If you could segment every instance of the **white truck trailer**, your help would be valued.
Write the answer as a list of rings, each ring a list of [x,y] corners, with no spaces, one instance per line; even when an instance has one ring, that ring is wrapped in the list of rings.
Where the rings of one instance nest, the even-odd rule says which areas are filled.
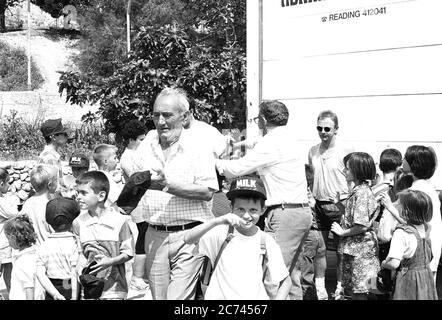
[[[377,163],[381,151],[387,147],[396,148],[404,154],[407,146],[418,144],[433,146],[442,163],[442,0],[247,0],[247,56],[248,80],[247,95],[248,112],[247,137],[258,135],[258,128],[252,120],[257,115],[259,102],[263,100],[277,99],[286,104],[290,111],[289,126],[292,130],[293,138],[303,142],[306,162],[309,147],[319,142],[316,130],[316,118],[320,111],[330,109],[337,113],[339,120],[339,138],[354,146],[357,150],[370,153]],[[442,190],[442,170],[438,168],[432,180],[438,190]]]

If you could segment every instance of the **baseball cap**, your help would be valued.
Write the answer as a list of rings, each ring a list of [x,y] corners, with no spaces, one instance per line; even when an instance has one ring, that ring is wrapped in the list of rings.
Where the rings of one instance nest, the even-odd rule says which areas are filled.
[[[65,133],[66,133],[70,130],[62,125],[62,120],[63,119],[60,118],[56,119],[49,119],[44,122],[42,124],[40,129],[44,137],[46,137],[54,134]]]
[[[89,168],[90,162],[89,158],[83,153],[74,152],[70,158],[69,161],[69,166],[73,167],[82,168]]]
[[[58,197],[49,201],[46,206],[46,211],[45,215],[47,223],[52,226],[58,226],[64,224],[68,222],[72,223],[75,218],[80,214],[80,208],[76,200],[71,198],[63,197]],[[60,219],[60,217],[64,217],[64,219]]]
[[[139,202],[143,196],[149,188],[151,184],[151,173],[147,170],[148,171],[137,172],[131,175],[127,182],[123,188],[116,202],[117,205],[127,213],[125,214],[130,214],[137,206]]]
[[[234,179],[231,183],[230,189],[226,195],[230,201],[233,198],[240,196],[257,196],[267,200],[266,193],[264,185],[261,179],[257,177],[253,176],[245,176]]]

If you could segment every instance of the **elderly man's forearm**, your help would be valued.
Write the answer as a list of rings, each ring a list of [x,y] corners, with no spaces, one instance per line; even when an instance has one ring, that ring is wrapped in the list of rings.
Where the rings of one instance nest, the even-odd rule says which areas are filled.
[[[167,192],[176,196],[188,199],[194,200],[198,200],[209,201],[212,199],[214,191],[207,187],[195,184],[185,184],[177,182],[168,182],[167,185],[168,189]]]

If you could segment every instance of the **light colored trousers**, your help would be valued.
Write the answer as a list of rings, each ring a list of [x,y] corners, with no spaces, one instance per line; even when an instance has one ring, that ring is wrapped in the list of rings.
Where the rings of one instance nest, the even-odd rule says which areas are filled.
[[[198,277],[203,261],[203,255],[194,255],[195,245],[186,244],[183,240],[185,231],[173,232],[168,232],[158,231],[149,225],[145,240],[146,264],[146,273],[148,277],[153,300],[193,300],[195,296]]]
[[[266,219],[265,227],[265,231],[274,237],[275,240],[280,247],[287,270],[290,269],[296,252],[305,233],[310,229],[312,222],[312,215],[310,207],[302,207],[300,208],[277,208],[270,211]],[[303,300],[301,281],[300,278],[301,274],[299,268],[295,267],[291,274],[292,286],[289,295],[289,300]],[[271,289],[272,295],[274,295],[277,287]]]

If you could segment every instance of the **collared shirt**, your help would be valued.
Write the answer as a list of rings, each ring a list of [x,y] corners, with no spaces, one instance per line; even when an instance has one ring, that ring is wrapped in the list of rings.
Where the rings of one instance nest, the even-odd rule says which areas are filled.
[[[351,148],[343,148],[337,142],[334,147],[326,150],[322,154],[320,151],[320,144],[313,146],[309,152],[309,163],[312,167],[314,171],[314,179],[312,192],[315,199],[322,201],[330,201],[335,198],[338,191],[340,194],[340,198],[343,199],[347,198],[349,193],[346,179],[344,173],[345,166],[343,160],[344,157],[349,153],[353,151]]]
[[[74,220],[73,227],[74,234],[79,235],[82,250],[84,255],[88,261],[88,263],[92,262],[97,254],[101,254],[113,258],[123,253],[131,257],[133,256],[133,241],[126,217],[120,214],[112,207],[108,207],[98,216],[93,216],[87,212],[83,212]],[[123,299],[127,297],[128,288],[125,273],[125,269],[124,264],[115,265],[99,272],[97,276],[105,279],[105,288],[101,296],[104,299]]]
[[[236,160],[217,160],[217,169],[228,178],[236,177],[248,174],[257,171],[264,183],[267,195],[266,205],[272,205],[286,203],[308,203],[307,190],[307,185],[305,171],[305,166],[301,151],[302,149],[298,142],[294,141],[286,126],[281,126],[273,129],[260,140],[243,158]]]
[[[175,181],[187,184],[194,184],[209,188],[213,190],[217,190],[218,186],[213,155],[211,150],[203,145],[198,145],[193,139],[193,135],[187,133],[186,130],[182,130],[179,140],[171,146],[167,159],[166,159],[159,142],[159,137],[156,130],[150,131],[137,149],[140,156],[139,160],[143,170],[149,170],[153,173],[157,169],[162,169],[167,180]],[[166,192],[155,190],[147,190],[135,210],[141,210],[145,221],[152,224],[163,225],[180,225],[190,223],[196,221],[205,221],[213,218],[213,214],[211,213],[212,201],[207,201],[191,199],[176,196]]]
[[[79,248],[77,240],[74,234],[70,232],[57,232],[50,234],[47,240],[43,242],[37,250],[37,262],[36,260],[37,267],[44,267],[46,271],[46,275],[51,279],[70,279],[71,275],[71,270],[76,267],[79,256]]]

